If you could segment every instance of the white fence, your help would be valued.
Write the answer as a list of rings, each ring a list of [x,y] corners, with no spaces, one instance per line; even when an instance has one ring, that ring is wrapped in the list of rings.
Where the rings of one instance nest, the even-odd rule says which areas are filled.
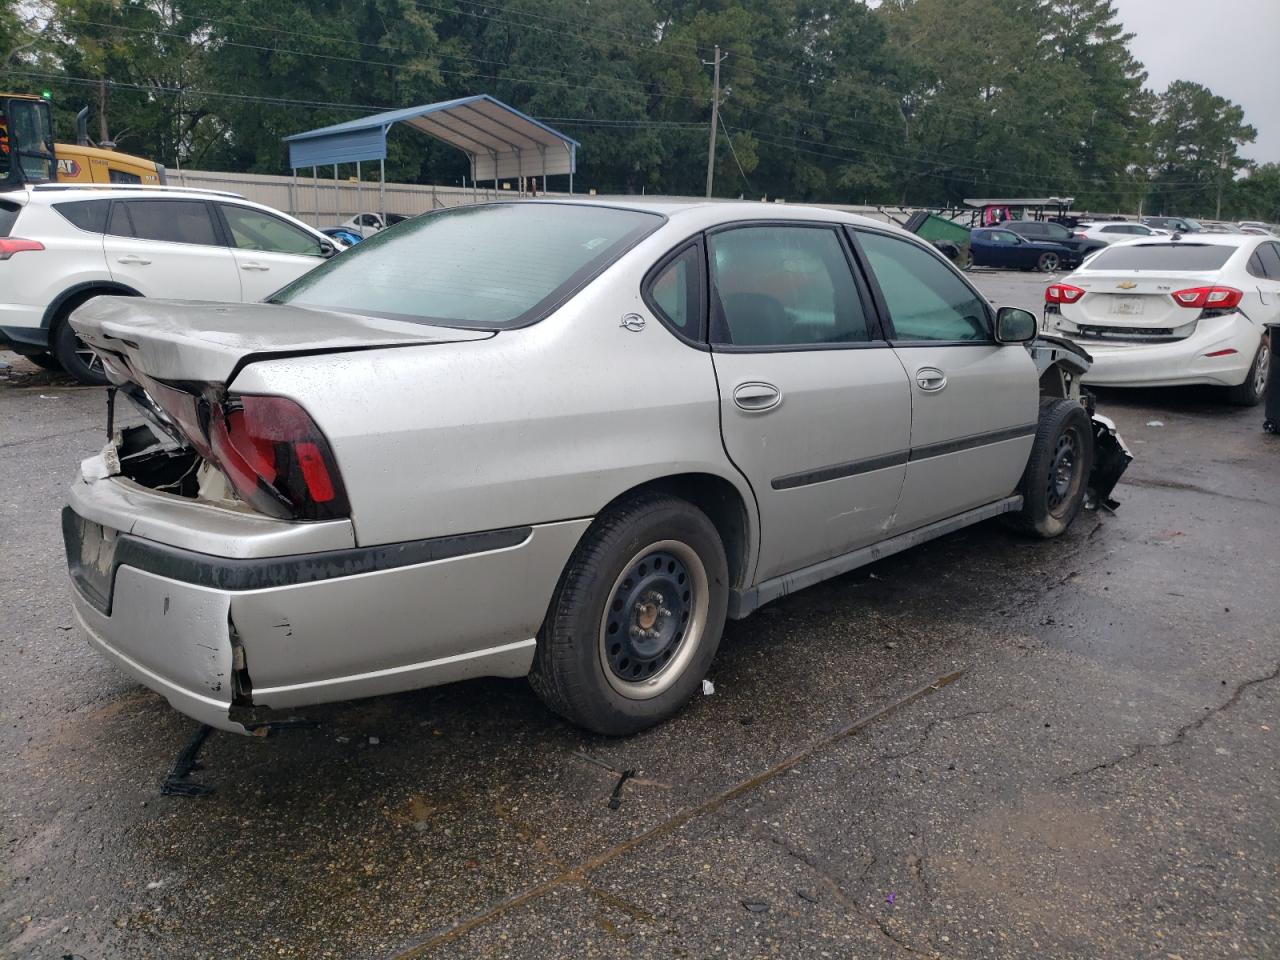
[[[495,199],[519,197],[519,191],[451,186],[387,183],[382,189],[377,182],[322,178],[282,176],[168,169],[167,173],[169,185],[229,191],[286,212],[317,227],[334,226],[359,213],[383,210],[388,213],[415,215],[438,209]],[[834,204],[820,205],[856,213],[887,221],[890,217],[878,207]],[[913,211],[893,209],[892,216],[902,222]],[[546,196],[567,196],[553,191]]]
[[[491,189],[388,183],[381,189],[377,182],[321,178],[281,176],[187,170],[179,171],[172,169],[166,171],[169,185],[229,191],[286,212],[317,227],[333,226],[359,213],[383,210],[388,213],[415,215],[437,209],[493,199],[496,193]],[[505,196],[515,195],[515,191],[498,191]]]

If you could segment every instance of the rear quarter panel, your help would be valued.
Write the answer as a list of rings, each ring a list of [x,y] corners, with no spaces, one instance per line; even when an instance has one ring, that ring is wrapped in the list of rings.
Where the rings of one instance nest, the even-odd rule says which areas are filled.
[[[654,318],[639,294],[645,270],[676,242],[668,231],[659,231],[617,262],[556,313],[534,325],[475,342],[386,349],[257,363],[248,367],[234,380],[233,391],[287,395],[304,405],[330,440],[350,498],[357,541],[364,545],[595,516],[611,499],[646,481],[673,474],[703,471],[725,478],[739,490],[752,522],[748,557],[755,558],[755,504],[748,486],[726,459],[720,435],[717,385],[709,353],[683,344]],[[647,321],[638,333],[621,327],[622,316],[636,312]]]

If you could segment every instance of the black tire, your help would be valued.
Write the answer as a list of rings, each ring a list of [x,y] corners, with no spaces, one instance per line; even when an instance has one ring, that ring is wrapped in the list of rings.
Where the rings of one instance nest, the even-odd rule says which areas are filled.
[[[25,359],[46,370],[61,370],[63,365],[50,353],[43,352],[34,354],[24,355]]]
[[[1256,406],[1265,399],[1269,380],[1274,373],[1271,369],[1269,336],[1265,333],[1243,384],[1227,388],[1227,399],[1231,404],[1241,406]]]
[[[1041,254],[1037,262],[1037,268],[1042,272],[1051,273],[1057,271],[1061,264],[1061,257],[1056,252],[1048,251]]]
[[[726,553],[713,523],[691,503],[671,496],[647,493],[619,504],[597,519],[575,550],[559,582],[537,642],[530,683],[548,707],[570,721],[595,733],[613,736],[632,734],[674,716],[699,688],[715,654],[725,621],[729,585]]]
[[[55,322],[51,340],[54,355],[65,371],[82,384],[96,386],[109,384],[100,361],[75,333],[68,320],[70,313],[85,301],[80,301],[66,308]]]
[[[1024,499],[1022,510],[1005,515],[1006,524],[1021,533],[1045,539],[1056,537],[1065,532],[1083,505],[1094,457],[1092,425],[1088,414],[1078,401],[1067,399],[1045,399],[1041,404],[1039,423],[1029,459],[1018,489]]]

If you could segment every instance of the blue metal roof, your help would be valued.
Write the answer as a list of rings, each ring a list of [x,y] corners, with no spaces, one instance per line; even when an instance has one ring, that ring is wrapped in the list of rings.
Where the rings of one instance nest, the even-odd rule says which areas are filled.
[[[459,149],[470,157],[473,179],[484,180],[506,177],[555,175],[575,172],[577,141],[485,93],[453,100],[389,111],[285,137],[290,153],[290,166],[295,169],[386,158],[386,133],[393,124],[403,123]]]

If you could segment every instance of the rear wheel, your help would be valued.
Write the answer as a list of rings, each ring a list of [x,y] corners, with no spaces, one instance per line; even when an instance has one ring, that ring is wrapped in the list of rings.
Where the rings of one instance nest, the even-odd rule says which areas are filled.
[[[1059,254],[1049,251],[1041,254],[1037,262],[1038,269],[1043,272],[1055,272],[1059,269],[1061,261]]]
[[[1046,539],[1058,536],[1068,528],[1082,506],[1093,463],[1093,436],[1089,416],[1078,401],[1067,399],[1042,400],[1039,423],[1032,449],[1019,489],[1025,501],[1020,511],[1006,515],[1007,524],[1022,533]]]
[[[66,372],[82,384],[99,386],[108,384],[101,360],[75,333],[69,322],[69,315],[91,297],[87,297],[67,305],[55,320],[51,341],[54,356]]]
[[[595,523],[573,555],[560,582],[538,640],[530,682],[549,708],[584,728],[605,735],[628,735],[671,717],[696,692],[714,656],[725,621],[728,587],[727,561],[718,533],[708,518],[689,502],[668,496],[644,495],[615,507]]]
[[[1271,375],[1271,355],[1269,335],[1264,335],[1244,383],[1227,389],[1228,400],[1233,404],[1243,406],[1253,406],[1262,402],[1266,395],[1268,382]]]

